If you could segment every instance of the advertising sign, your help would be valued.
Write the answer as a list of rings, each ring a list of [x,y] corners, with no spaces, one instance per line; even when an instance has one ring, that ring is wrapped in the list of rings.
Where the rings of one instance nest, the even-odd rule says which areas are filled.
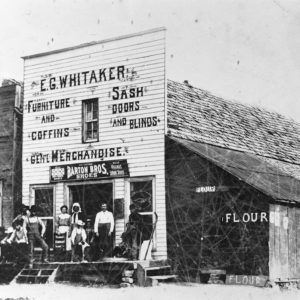
[[[89,180],[104,178],[129,177],[129,172],[128,167],[127,160],[116,160],[112,161],[103,161],[87,163],[77,164],[73,164],[53,166],[50,167],[50,182],[52,183],[64,181]]]

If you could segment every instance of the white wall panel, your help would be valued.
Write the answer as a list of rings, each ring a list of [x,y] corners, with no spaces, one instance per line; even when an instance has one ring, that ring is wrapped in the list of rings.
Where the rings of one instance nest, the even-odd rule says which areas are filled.
[[[56,151],[79,152],[120,147],[120,156],[115,155],[96,159],[104,161],[126,159],[128,164],[131,177],[146,176],[154,176],[156,181],[155,204],[160,219],[156,235],[157,243],[157,252],[156,256],[162,258],[166,256],[165,203],[164,137],[166,124],[165,123],[165,31],[160,29],[139,34],[82,45],[39,55],[24,57],[24,120],[23,147],[23,202],[28,203],[30,185],[50,183],[49,170],[51,166],[82,163],[87,163],[95,160],[91,158],[76,160],[56,160],[52,154]],[[97,98],[99,105],[99,142],[87,143],[82,143],[82,100]],[[118,87],[121,96],[121,91],[136,88],[143,89],[139,96],[126,99],[125,95],[116,101],[112,98],[117,94],[113,89]],[[56,183],[56,213],[67,197],[63,182]],[[124,178],[114,179],[114,198],[125,198]],[[160,119],[155,126],[149,122],[149,127],[132,128],[134,120],[138,125],[138,119],[146,117]],[[115,105],[124,107],[125,103],[138,101],[138,109],[131,111],[114,113]],[[120,236],[124,229],[124,219],[117,219],[116,224],[116,242],[120,242]],[[50,101],[69,99],[64,102],[64,107],[50,109]],[[53,133],[66,128],[67,136],[55,138]],[[113,126],[115,118],[126,120],[126,126]],[[44,108],[38,111],[33,111],[33,106],[41,104]],[[53,116],[53,122],[43,122],[47,116]],[[45,159],[37,163],[36,155],[43,155]],[[65,77],[67,81],[66,86],[59,84]],[[110,81],[109,68],[112,68],[112,77]],[[106,77],[99,75],[101,71],[105,73]],[[46,103],[48,103],[48,109],[44,109]],[[71,82],[71,77],[77,79]]]

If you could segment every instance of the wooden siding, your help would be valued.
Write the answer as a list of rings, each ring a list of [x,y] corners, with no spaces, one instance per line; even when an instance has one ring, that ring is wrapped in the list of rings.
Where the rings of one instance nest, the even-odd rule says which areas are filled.
[[[275,279],[300,278],[300,207],[292,207],[276,204],[270,204],[270,224],[269,231],[270,235],[269,250],[270,256],[269,263],[270,277],[273,281]]]
[[[144,176],[155,176],[156,182],[156,206],[160,221],[157,233],[157,258],[166,258],[165,203],[164,143],[165,123],[165,30],[159,30],[132,36],[128,39],[112,40],[108,42],[95,44],[46,55],[41,55],[25,58],[24,65],[24,122],[23,145],[23,203],[29,203],[29,186],[35,184],[49,184],[49,167],[55,165],[90,162],[92,160],[60,161],[52,161],[52,150],[58,150],[70,152],[121,147],[121,156],[106,157],[102,160],[127,159],[131,177]],[[84,84],[83,74],[79,76],[81,85],[68,85],[64,89],[57,85],[55,89],[50,90],[50,77],[58,84],[59,77],[89,71],[95,70],[97,75],[99,69],[114,67],[125,66],[125,78],[103,81],[93,79],[91,84]],[[82,100],[99,98],[99,142],[88,143],[82,144]],[[36,112],[32,111],[29,105],[68,98],[69,107]],[[68,127],[69,135],[62,138],[45,138],[34,140],[31,133],[38,131],[60,129]],[[125,99],[113,100],[113,87],[118,87],[127,91],[131,88],[143,88],[143,96]],[[145,117],[156,117],[161,121],[155,126],[130,129],[129,123],[131,119],[136,119]],[[139,109],[134,111],[113,113],[113,104],[121,105],[125,103],[139,101]],[[115,198],[124,198],[124,180],[119,179],[114,181],[115,185]],[[50,163],[31,163],[31,157],[37,153],[49,156]],[[116,242],[120,241],[120,235],[124,225],[124,220],[116,220]],[[62,188],[56,188],[56,202],[58,207],[64,202]],[[117,118],[126,118],[126,126],[112,127],[112,121]],[[54,114],[55,122],[42,123],[43,116]]]
[[[2,201],[0,209],[0,226],[9,227],[14,217],[14,210],[19,210],[21,199],[21,185],[22,181],[21,170],[21,148],[22,146],[20,136],[22,129],[22,122],[21,115],[14,112],[14,108],[16,107],[20,108],[21,100],[21,86],[17,84],[13,84],[0,87],[0,180],[2,183]]]
[[[114,199],[125,199],[125,186],[124,179],[120,178],[121,179],[115,179],[114,182],[114,190],[115,188],[114,195]],[[121,218],[115,218],[115,240],[116,244],[119,244],[121,241],[121,235],[124,231],[125,220],[124,216]],[[127,203],[124,202],[124,210],[125,212],[126,205]]]

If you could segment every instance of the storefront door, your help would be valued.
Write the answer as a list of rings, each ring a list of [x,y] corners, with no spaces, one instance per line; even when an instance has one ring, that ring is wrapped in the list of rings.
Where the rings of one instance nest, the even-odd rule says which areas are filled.
[[[113,185],[110,181],[109,183],[94,184],[74,185],[69,185],[69,190],[70,208],[72,207],[73,203],[78,202],[80,205],[83,212],[86,217],[86,219],[90,219],[93,225],[95,218],[96,214],[100,211],[100,207],[101,203],[106,203],[109,211],[113,212]]]

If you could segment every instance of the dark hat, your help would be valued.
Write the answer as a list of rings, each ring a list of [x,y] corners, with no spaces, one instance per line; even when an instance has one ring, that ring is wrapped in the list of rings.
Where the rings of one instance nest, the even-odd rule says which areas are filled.
[[[29,210],[32,212],[37,212],[37,206],[36,205],[32,205]]]

